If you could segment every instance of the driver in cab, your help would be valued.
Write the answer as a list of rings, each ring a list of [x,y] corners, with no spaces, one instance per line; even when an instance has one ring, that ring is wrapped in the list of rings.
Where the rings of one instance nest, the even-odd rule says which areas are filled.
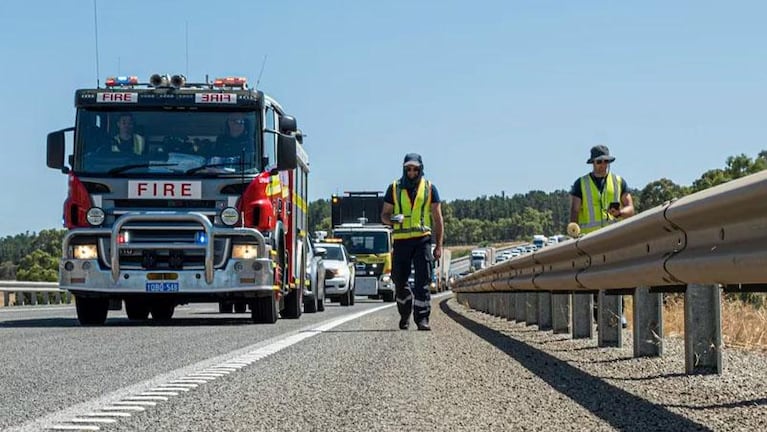
[[[114,136],[111,145],[111,153],[117,153],[141,155],[144,153],[145,144],[144,137],[134,132],[135,124],[132,114],[128,113],[123,113],[118,116],[117,124],[118,134]]]
[[[243,152],[247,153],[251,151],[252,134],[248,131],[249,125],[244,113],[232,113],[228,115],[225,127],[225,133],[217,137],[213,156],[224,157],[241,157]]]

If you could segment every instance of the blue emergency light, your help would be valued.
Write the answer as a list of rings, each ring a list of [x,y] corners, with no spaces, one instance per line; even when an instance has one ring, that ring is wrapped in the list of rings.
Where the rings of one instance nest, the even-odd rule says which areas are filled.
[[[138,85],[138,76],[118,76],[116,77],[111,77],[107,78],[106,82],[106,86],[109,87]]]
[[[208,240],[208,239],[207,235],[203,232],[196,232],[195,237],[195,243],[200,244],[198,245],[203,245],[207,244]]]

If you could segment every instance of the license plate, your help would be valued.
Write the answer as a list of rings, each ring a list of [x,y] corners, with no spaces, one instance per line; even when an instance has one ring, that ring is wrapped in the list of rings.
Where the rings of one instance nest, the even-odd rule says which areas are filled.
[[[177,282],[157,281],[159,282],[146,282],[146,292],[179,292],[179,283]]]

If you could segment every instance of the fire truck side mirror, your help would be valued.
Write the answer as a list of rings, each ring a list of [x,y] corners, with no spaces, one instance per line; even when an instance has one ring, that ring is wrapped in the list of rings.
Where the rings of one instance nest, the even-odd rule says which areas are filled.
[[[287,115],[283,115],[279,121],[279,128],[281,133],[289,135],[297,131],[297,122],[295,118]]]
[[[291,170],[297,167],[296,141],[295,137],[282,135],[278,135],[277,169],[280,171],[287,170]]]
[[[54,132],[48,134],[47,139],[47,167],[55,169],[59,169],[66,173],[69,170],[64,166],[65,146],[65,132],[69,129],[65,129]]]

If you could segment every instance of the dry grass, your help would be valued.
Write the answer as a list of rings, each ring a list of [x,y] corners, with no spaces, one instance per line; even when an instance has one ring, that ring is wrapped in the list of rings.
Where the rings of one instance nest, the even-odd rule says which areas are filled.
[[[722,302],[722,326],[723,340],[726,347],[736,347],[755,350],[767,350],[767,308],[757,308],[750,304],[744,302],[723,297]],[[684,337],[684,295],[670,295],[666,298],[663,315],[664,337]],[[625,296],[625,313],[630,325],[633,321],[632,297]]]

